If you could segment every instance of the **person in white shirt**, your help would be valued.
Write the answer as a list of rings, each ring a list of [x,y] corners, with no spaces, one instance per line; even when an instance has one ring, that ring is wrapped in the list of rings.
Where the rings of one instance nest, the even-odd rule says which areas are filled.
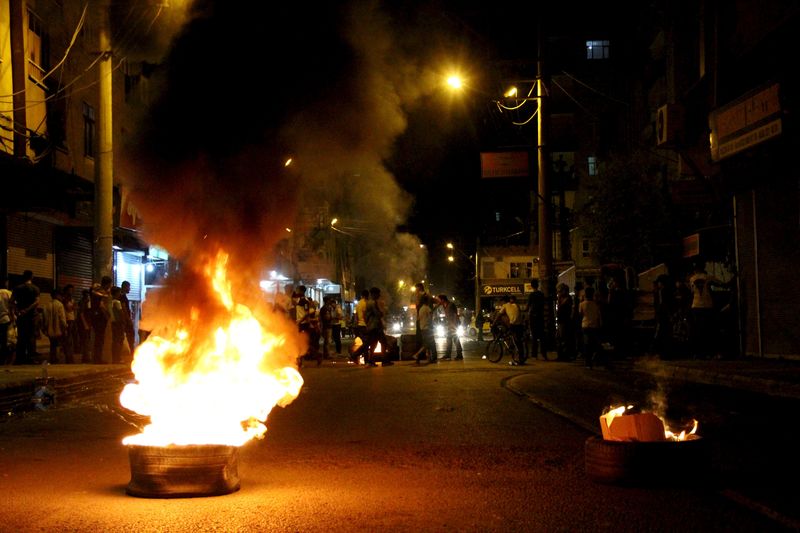
[[[13,363],[10,359],[9,341],[8,337],[9,329],[13,323],[13,316],[11,312],[11,292],[8,288],[8,280],[4,277],[2,286],[0,289],[0,364],[6,365]]]
[[[689,286],[692,292],[690,338],[695,357],[707,359],[711,357],[714,351],[719,329],[717,310],[714,305],[712,286],[725,284],[716,277],[707,274],[702,264],[697,264],[689,280]]]
[[[50,341],[49,361],[51,365],[59,363],[58,356],[58,349],[63,343],[67,330],[67,324],[65,311],[59,291],[54,288],[51,292],[51,303],[44,305],[44,329]]]
[[[586,366],[592,368],[598,361],[601,348],[599,338],[602,325],[601,312],[597,302],[593,301],[595,292],[594,287],[586,287],[584,295],[584,299],[579,306],[579,313],[581,317],[581,327],[584,340],[584,357]]]

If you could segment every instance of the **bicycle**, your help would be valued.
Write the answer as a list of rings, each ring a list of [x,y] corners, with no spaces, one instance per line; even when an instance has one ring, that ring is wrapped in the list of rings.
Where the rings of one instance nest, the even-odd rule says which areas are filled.
[[[511,331],[508,327],[501,324],[496,324],[491,327],[493,338],[486,344],[483,357],[493,363],[497,363],[503,358],[505,354],[509,354],[511,358],[511,364],[520,364],[520,352],[515,338]]]

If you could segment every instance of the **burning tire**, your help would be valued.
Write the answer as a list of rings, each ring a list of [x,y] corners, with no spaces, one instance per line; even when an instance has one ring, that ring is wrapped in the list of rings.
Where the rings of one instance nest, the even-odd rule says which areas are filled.
[[[585,444],[585,471],[589,478],[599,483],[630,485],[691,485],[704,484],[709,480],[711,458],[710,449],[707,442],[700,437],[696,437],[682,441],[664,441],[652,442],[604,440],[598,437],[590,437]]]
[[[131,479],[126,489],[126,493],[132,496],[154,498],[175,498],[222,495],[236,491],[241,487],[238,472],[238,448],[234,446],[216,445],[151,446],[129,445],[129,454],[131,473]]]

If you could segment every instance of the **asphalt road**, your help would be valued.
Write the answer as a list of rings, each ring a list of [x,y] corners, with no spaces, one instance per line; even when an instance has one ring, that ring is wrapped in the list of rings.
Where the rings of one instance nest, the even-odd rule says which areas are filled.
[[[588,479],[584,470],[584,446],[600,407],[616,396],[629,396],[648,387],[639,377],[620,379],[602,370],[591,372],[568,364],[538,362],[523,368],[493,365],[468,349],[466,361],[419,367],[404,361],[390,367],[364,368],[340,363],[302,369],[306,383],[299,397],[289,406],[275,409],[269,418],[267,438],[244,445],[239,456],[240,490],[224,496],[167,500],[130,497],[124,493],[131,473],[122,437],[135,432],[136,419],[119,408],[113,393],[13,418],[0,425],[0,528],[4,531],[679,531],[781,531],[787,525],[725,495],[717,485],[641,488],[599,484]],[[709,408],[707,419],[713,431],[732,431],[709,405],[697,402],[697,409]]]

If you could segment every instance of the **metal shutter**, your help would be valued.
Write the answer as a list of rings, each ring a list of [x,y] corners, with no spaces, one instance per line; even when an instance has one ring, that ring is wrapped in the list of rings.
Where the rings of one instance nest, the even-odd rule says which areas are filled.
[[[82,290],[91,288],[93,273],[92,263],[93,261],[92,228],[60,227],[55,230],[57,287],[62,288],[69,283],[75,287],[76,298],[80,296]]]

